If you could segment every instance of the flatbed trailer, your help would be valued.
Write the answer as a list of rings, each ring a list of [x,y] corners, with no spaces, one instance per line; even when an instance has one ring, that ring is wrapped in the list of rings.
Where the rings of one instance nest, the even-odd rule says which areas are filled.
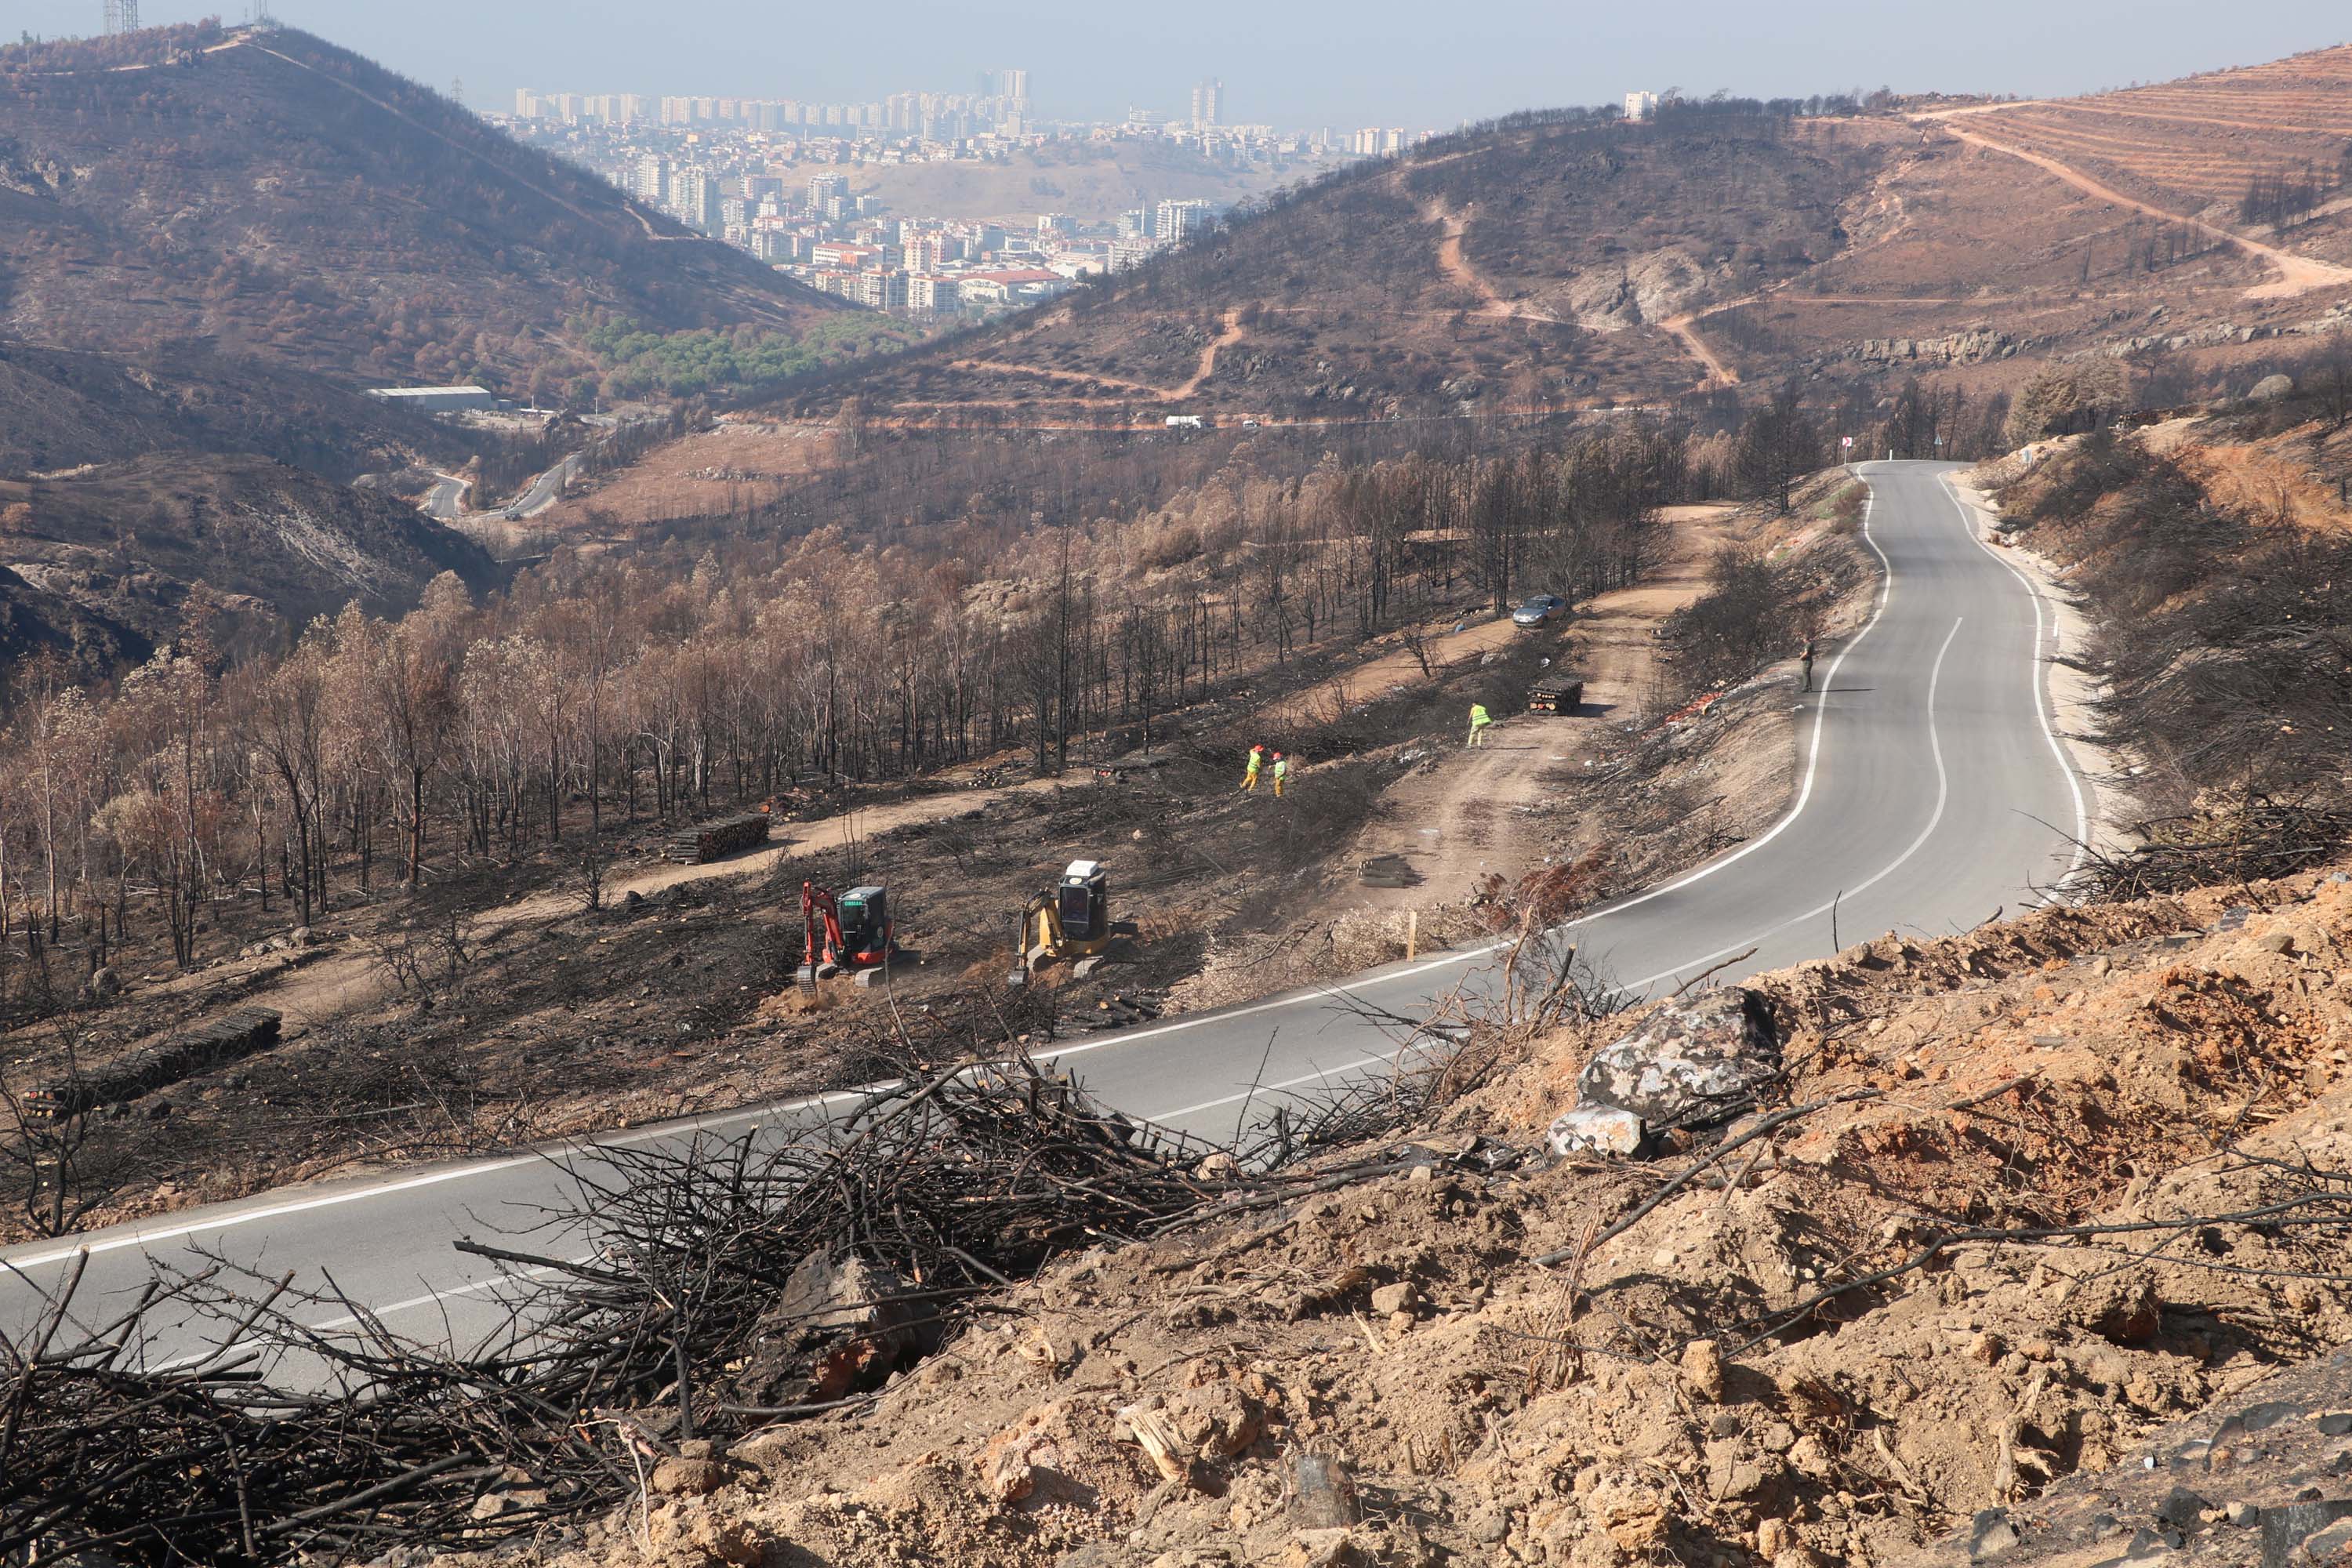
[[[1540,679],[1530,688],[1527,710],[1531,712],[1558,714],[1574,711],[1582,700],[1583,684],[1582,680],[1561,677]]]

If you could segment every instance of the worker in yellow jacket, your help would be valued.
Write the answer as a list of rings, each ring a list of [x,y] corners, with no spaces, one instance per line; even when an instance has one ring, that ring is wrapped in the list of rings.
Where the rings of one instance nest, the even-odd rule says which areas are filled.
[[[1481,747],[1485,742],[1485,732],[1493,721],[1487,710],[1482,703],[1474,703],[1470,710],[1470,727],[1466,747]]]
[[[1248,754],[1245,766],[1245,774],[1241,787],[1243,792],[1254,793],[1258,784],[1265,748],[1261,745],[1254,745]]]
[[[1283,753],[1276,752],[1274,755],[1273,767],[1274,794],[1276,799],[1283,797],[1289,764]]]

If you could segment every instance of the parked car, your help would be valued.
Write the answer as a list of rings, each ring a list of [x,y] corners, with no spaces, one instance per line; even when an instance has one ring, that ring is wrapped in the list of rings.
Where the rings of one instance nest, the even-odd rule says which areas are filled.
[[[1568,605],[1565,599],[1558,595],[1545,595],[1531,596],[1525,601],[1511,614],[1514,625],[1523,627],[1535,627],[1544,626],[1564,614]]]

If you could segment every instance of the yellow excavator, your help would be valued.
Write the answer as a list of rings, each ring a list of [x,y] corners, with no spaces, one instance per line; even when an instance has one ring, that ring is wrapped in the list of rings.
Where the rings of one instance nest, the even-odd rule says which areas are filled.
[[[1055,888],[1032,897],[1021,912],[1016,940],[1016,963],[1008,978],[1008,985],[1020,988],[1041,966],[1062,959],[1079,962],[1082,972],[1093,966],[1083,961],[1098,958],[1109,949],[1114,933],[1108,911],[1107,869],[1099,861],[1079,859],[1070,862]]]

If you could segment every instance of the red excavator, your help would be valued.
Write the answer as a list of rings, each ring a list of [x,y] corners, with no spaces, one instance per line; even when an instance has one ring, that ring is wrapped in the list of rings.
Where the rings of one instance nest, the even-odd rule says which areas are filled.
[[[819,981],[839,973],[881,966],[895,953],[894,927],[888,912],[887,889],[880,886],[861,886],[837,896],[832,889],[803,882],[804,961],[798,973],[800,985],[812,990]]]

